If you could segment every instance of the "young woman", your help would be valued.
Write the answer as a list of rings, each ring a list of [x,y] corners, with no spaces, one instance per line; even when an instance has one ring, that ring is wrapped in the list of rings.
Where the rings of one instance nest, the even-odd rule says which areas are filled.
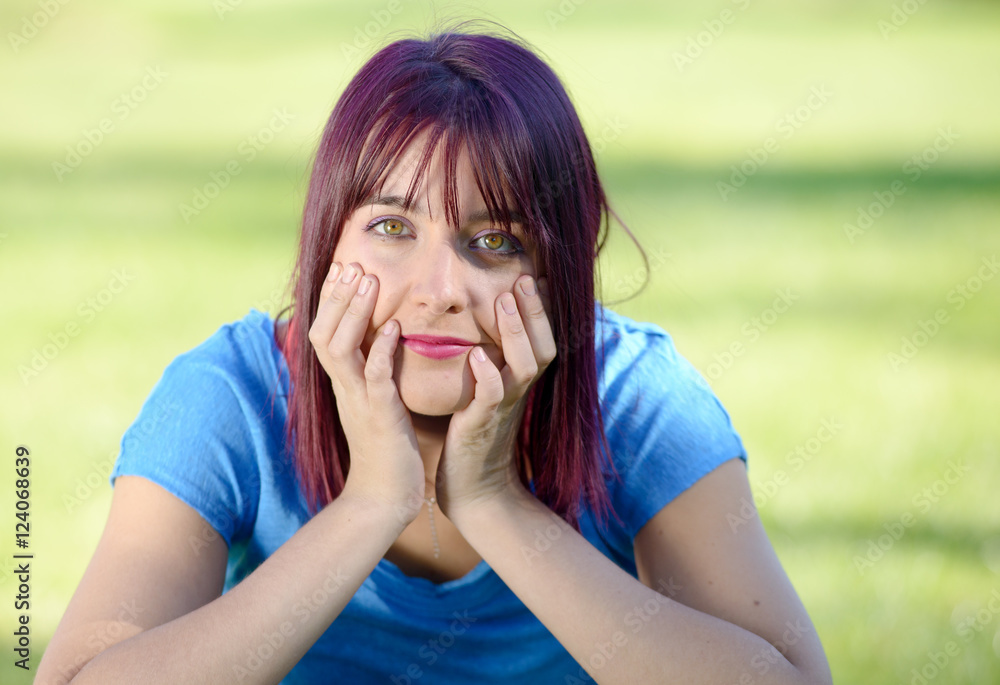
[[[829,683],[831,677],[819,639],[752,510],[741,441],[708,387],[657,326],[630,321],[594,303],[594,264],[610,213],[581,124],[557,76],[516,39],[452,32],[389,44],[361,69],[337,103],[320,142],[306,204],[290,320],[252,312],[171,363],[121,443],[109,520],[93,559],[45,654],[36,683],[544,683]]]

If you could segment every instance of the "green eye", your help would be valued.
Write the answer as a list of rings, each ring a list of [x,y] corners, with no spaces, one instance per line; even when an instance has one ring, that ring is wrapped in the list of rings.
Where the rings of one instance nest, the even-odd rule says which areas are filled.
[[[383,230],[379,232],[389,235],[401,235],[405,229],[403,222],[398,219],[388,219],[380,222],[376,226],[384,226]]]

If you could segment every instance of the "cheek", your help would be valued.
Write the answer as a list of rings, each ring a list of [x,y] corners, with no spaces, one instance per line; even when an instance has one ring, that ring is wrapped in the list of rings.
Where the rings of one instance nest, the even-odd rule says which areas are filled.
[[[399,319],[399,311],[404,293],[402,288],[398,284],[398,279],[393,280],[386,269],[373,269],[365,268],[365,273],[374,275],[378,280],[378,293],[374,310],[367,329],[363,346],[363,351],[366,356],[378,330],[389,320],[393,318]],[[360,262],[364,268],[365,264]]]
[[[479,325],[494,344],[485,347],[486,353],[495,364],[502,365],[503,361],[502,344],[497,312],[497,299],[503,292],[512,292],[514,281],[521,274],[516,274],[486,280],[476,292],[475,299],[476,318]]]

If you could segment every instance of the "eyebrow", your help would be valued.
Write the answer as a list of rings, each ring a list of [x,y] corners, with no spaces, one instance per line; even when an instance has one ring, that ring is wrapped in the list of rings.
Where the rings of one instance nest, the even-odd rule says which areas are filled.
[[[379,205],[398,208],[403,211],[416,211],[426,216],[428,213],[422,209],[416,209],[416,202],[408,206],[403,196],[393,195],[384,196],[374,195],[364,201],[363,206]],[[487,208],[472,213],[465,218],[464,223],[473,224],[487,222],[494,223]],[[524,224],[523,216],[519,212],[508,209],[507,211],[510,217],[511,224]]]

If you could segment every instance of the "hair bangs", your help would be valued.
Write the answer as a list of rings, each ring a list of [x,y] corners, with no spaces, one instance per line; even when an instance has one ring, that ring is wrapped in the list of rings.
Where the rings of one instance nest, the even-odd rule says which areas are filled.
[[[462,225],[458,200],[458,160],[463,153],[468,154],[475,184],[482,198],[492,223],[510,231],[513,223],[519,223],[528,238],[537,245],[548,242],[533,207],[532,193],[534,170],[513,162],[510,156],[501,152],[512,137],[508,131],[497,129],[496,122],[444,119],[442,111],[421,120],[412,114],[401,116],[391,110],[377,113],[377,123],[368,134],[368,140],[362,149],[351,181],[346,212],[348,216],[380,194],[389,177],[414,145],[423,145],[403,200],[406,210],[411,207],[439,148],[442,153],[438,162],[444,165],[443,203],[448,224],[457,230]],[[531,155],[519,155],[523,160]]]

